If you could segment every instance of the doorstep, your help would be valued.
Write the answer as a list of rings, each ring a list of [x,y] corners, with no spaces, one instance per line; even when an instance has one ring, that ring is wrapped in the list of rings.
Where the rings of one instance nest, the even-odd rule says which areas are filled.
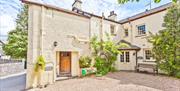
[[[78,78],[78,76],[73,76],[69,77],[57,77],[56,80],[57,81],[67,80],[75,78]]]

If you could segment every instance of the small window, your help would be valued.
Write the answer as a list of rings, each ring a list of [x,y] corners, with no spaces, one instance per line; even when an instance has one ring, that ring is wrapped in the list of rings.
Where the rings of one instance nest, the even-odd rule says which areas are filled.
[[[130,62],[129,52],[126,52],[126,62]]]
[[[110,26],[111,35],[116,35],[115,32],[115,26],[113,25]]]
[[[123,62],[124,62],[124,52],[122,52],[122,54],[120,56],[120,61]]]
[[[141,25],[137,27],[138,29],[138,35],[142,35],[146,34],[146,29],[145,25]]]
[[[124,32],[126,37],[129,35],[128,30],[129,29],[125,29]]]
[[[120,62],[130,62],[130,59],[129,52],[122,52],[122,54],[120,56]]]
[[[152,54],[150,50],[145,50],[145,58],[146,60],[150,60],[150,59],[152,56]]]
[[[64,57],[70,56],[70,53],[68,52],[63,52],[62,51],[61,56]]]

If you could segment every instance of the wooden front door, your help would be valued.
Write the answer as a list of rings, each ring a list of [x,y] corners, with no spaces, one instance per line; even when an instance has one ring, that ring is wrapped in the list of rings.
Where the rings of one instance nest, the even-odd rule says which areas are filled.
[[[60,66],[59,64],[60,68],[59,66],[60,70],[60,75],[63,76],[67,76],[71,74],[71,52],[60,52]]]

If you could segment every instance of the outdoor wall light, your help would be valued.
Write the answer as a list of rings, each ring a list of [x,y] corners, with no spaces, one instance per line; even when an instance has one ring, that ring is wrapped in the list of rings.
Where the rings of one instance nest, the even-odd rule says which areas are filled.
[[[55,41],[53,44],[54,44],[54,48],[55,47],[59,44]]]
[[[133,55],[134,57],[136,54],[136,52],[134,52]]]

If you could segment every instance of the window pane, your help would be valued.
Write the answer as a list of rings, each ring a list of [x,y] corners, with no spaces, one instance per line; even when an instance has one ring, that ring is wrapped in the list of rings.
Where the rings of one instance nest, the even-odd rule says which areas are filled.
[[[123,62],[124,62],[124,52],[122,52],[122,54],[120,56],[120,61]]]
[[[140,25],[142,26],[138,26],[138,34],[141,35],[142,34],[146,34],[146,32],[145,25]]]
[[[126,62],[130,62],[129,52],[127,52],[125,53],[126,57]]]
[[[149,60],[150,59],[152,55],[150,50],[145,50],[145,59]]]
[[[125,29],[125,36],[128,36],[128,29]]]
[[[110,28],[111,35],[115,35],[115,26],[113,25],[111,25]]]

